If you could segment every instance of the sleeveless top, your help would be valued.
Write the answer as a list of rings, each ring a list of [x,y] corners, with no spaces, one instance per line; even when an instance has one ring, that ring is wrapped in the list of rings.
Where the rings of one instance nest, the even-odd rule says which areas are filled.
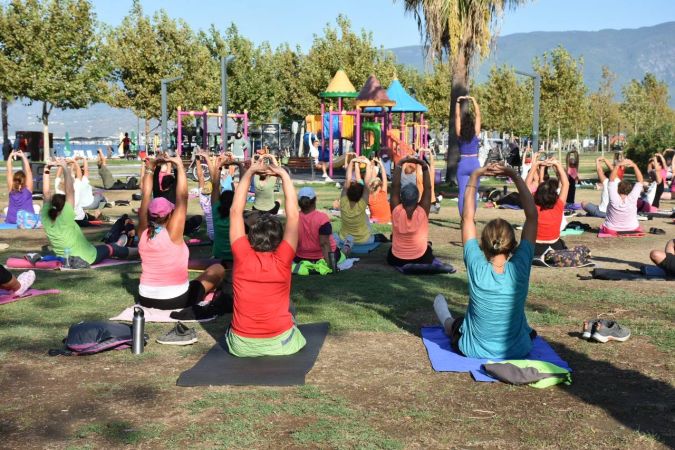
[[[325,224],[330,222],[329,218],[325,213],[315,210],[307,214],[300,213],[299,229],[298,234],[298,242],[296,252],[296,256],[303,259],[312,260],[316,260],[324,258],[320,243],[319,236],[319,229]],[[329,237],[331,251],[334,252],[336,248],[336,244],[332,234]]]
[[[163,227],[153,238],[149,240],[147,228],[141,235],[138,246],[142,270],[139,287],[139,294],[144,297],[156,299],[169,299],[177,297],[187,292],[189,286],[188,269],[189,249],[185,243],[176,244],[171,240],[169,232]]]
[[[392,244],[392,252],[395,257],[405,260],[413,260],[421,257],[426,252],[428,244],[428,218],[423,208],[418,205],[409,220],[406,211],[400,203],[392,212],[392,231],[393,235]]]
[[[32,214],[34,213],[31,191],[25,187],[18,191],[10,190],[9,195],[9,202],[5,223],[16,224],[17,216],[18,211],[26,211]]]
[[[460,155],[477,155],[479,151],[479,140],[477,136],[475,136],[468,142],[462,141],[460,137],[459,142],[459,149]]]

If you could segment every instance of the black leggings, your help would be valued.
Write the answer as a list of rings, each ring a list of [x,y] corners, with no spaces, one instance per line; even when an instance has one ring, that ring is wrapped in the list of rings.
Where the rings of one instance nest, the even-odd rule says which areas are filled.
[[[465,356],[458,346],[458,343],[461,337],[461,333],[460,329],[464,319],[462,316],[456,318],[452,317],[446,320],[443,325],[445,334],[450,338],[451,344],[451,348],[457,353],[463,356]],[[530,336],[531,340],[534,340],[536,338],[537,334],[536,330],[532,329]]]
[[[655,195],[654,199],[652,203],[652,207],[659,208],[660,204],[660,200],[662,195],[664,192],[664,182],[657,184],[657,186],[655,190]]]
[[[101,245],[95,245],[96,253],[96,258],[92,264],[96,264],[108,258],[127,259],[129,255],[129,249],[126,247],[122,247],[115,244],[105,244]]]
[[[417,259],[409,260],[400,259],[394,255],[391,247],[387,256],[387,260],[388,264],[394,266],[399,267],[403,266],[407,264],[432,264],[434,260],[434,256],[430,244],[423,255]]]
[[[192,280],[189,284],[188,290],[179,296],[169,299],[154,299],[145,297],[138,294],[137,303],[144,307],[166,310],[170,310],[184,308],[195,305],[203,300],[206,294],[205,289],[201,282],[197,280]]]
[[[554,250],[564,250],[568,248],[565,243],[562,239],[558,239],[555,243],[536,243],[534,250],[534,256],[539,257],[545,253],[550,246]]]
[[[8,283],[12,280],[13,276],[4,266],[0,265],[0,286],[4,285]]]
[[[576,180],[572,176],[568,174],[569,187],[566,202],[568,204],[575,203],[576,184]]]

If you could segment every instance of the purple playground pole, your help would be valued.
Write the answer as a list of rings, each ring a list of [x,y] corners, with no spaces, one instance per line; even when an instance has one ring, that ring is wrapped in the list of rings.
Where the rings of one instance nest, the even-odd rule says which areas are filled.
[[[416,117],[416,113],[413,112],[413,118],[412,137],[412,146],[414,150],[417,150],[416,141],[416,134],[415,129]]]

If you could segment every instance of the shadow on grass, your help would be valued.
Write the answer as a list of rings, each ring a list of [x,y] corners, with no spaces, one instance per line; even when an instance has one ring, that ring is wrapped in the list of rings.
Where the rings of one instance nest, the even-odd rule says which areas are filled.
[[[593,261],[613,263],[620,264],[625,264],[630,266],[634,268],[639,268],[645,265],[644,263],[632,261],[623,260],[615,258],[603,256],[599,256],[593,255],[592,258]]]
[[[653,379],[635,370],[619,368],[608,362],[595,360],[560,343],[548,341],[558,354],[570,364],[574,371],[573,375],[574,383],[564,390],[587,404],[596,406],[603,409],[610,415],[625,426],[638,432],[650,434],[670,448],[675,448],[675,428],[673,428],[673,417],[675,417],[675,389],[668,383]]]

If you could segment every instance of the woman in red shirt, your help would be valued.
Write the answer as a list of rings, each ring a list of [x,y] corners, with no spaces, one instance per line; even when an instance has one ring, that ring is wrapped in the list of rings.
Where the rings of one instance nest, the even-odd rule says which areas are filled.
[[[566,249],[566,245],[560,238],[561,226],[563,218],[565,202],[567,198],[569,187],[569,181],[567,175],[561,163],[554,158],[551,158],[539,164],[540,166],[549,167],[554,167],[557,173],[558,178],[551,178],[540,183],[534,195],[534,198],[538,213],[538,221],[536,243],[534,253],[536,257],[540,256],[550,248],[554,250],[559,250]]]

